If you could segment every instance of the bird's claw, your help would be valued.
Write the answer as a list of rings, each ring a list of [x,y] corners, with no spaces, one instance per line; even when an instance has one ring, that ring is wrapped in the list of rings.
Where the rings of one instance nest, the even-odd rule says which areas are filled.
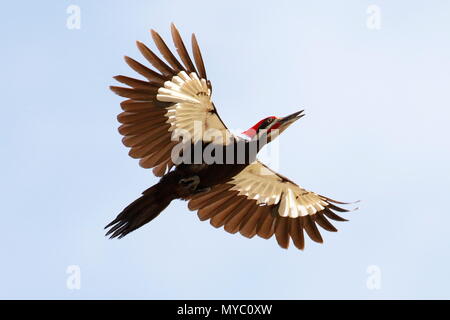
[[[192,177],[181,179],[179,180],[179,184],[186,188],[190,190],[195,191],[200,182],[200,178],[197,176],[192,176]]]

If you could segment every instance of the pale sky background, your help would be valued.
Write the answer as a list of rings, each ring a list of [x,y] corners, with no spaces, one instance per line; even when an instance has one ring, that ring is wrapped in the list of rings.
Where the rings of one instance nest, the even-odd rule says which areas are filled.
[[[220,1],[132,1],[78,0],[74,1],[11,1],[3,3],[0,11],[2,120],[0,139],[3,151],[0,159],[1,229],[0,298],[117,299],[335,299],[450,298],[450,214],[447,203],[450,190],[450,1]],[[322,232],[325,242],[322,246],[307,240],[305,251],[280,249],[275,241],[231,235],[202,221],[181,202],[174,202],[158,219],[119,241],[105,239],[103,226],[158,179],[128,156],[116,127],[120,98],[108,90],[115,74],[135,75],[121,59],[126,54],[143,61],[135,46],[135,39],[150,43],[149,28],[154,28],[167,39],[171,21],[175,22],[185,38],[196,32],[214,90],[213,97],[222,118],[230,127],[246,129],[267,115],[283,116],[304,107],[306,116],[280,136],[280,171],[306,188],[342,201],[362,200],[359,211],[345,215],[351,221],[337,224],[339,233]],[[81,8],[81,30],[66,29],[67,7],[73,3]],[[381,30],[367,29],[367,7],[373,3],[381,9]],[[66,268],[77,264],[81,271],[81,290],[68,290]],[[381,273],[381,289],[371,291],[367,286],[368,266],[377,266]]]

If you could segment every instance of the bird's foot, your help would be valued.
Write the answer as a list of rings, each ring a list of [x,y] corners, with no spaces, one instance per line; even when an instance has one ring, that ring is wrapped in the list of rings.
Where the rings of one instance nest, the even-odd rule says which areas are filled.
[[[192,176],[192,177],[181,179],[179,180],[179,184],[188,189],[192,191],[196,191],[197,187],[198,186],[200,182],[200,178],[197,176]]]

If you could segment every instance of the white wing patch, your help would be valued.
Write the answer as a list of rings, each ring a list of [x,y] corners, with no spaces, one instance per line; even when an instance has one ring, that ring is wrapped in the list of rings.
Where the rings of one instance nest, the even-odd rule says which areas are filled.
[[[234,190],[239,191],[239,195],[245,195],[247,198],[256,200],[258,204],[273,205],[279,205],[278,212],[280,216],[295,218],[302,216],[312,215],[323,210],[329,204],[320,195],[302,188],[291,182],[285,180],[275,172],[264,166],[258,161],[256,161],[248,166],[232,179],[230,183],[235,185],[229,190]]]
[[[166,116],[170,119],[167,122],[171,124],[169,131],[173,132],[177,129],[182,129],[188,132],[194,143],[200,140],[204,140],[205,142],[218,141],[217,135],[221,137],[221,143],[228,144],[231,140],[231,134],[217,115],[214,107],[211,101],[211,92],[205,79],[199,79],[196,73],[191,73],[188,75],[185,71],[181,71],[169,81],[165,82],[163,87],[158,90],[157,98],[159,101],[175,103],[168,107]]]

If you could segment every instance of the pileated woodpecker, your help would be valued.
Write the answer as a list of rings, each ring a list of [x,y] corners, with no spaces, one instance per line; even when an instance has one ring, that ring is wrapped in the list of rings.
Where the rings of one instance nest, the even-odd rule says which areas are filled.
[[[110,86],[111,90],[127,99],[120,104],[123,112],[118,115],[119,131],[123,136],[124,145],[131,148],[129,155],[140,160],[139,164],[145,168],[153,168],[153,173],[161,178],[159,182],[143,192],[141,197],[130,204],[105,228],[109,228],[107,235],[120,238],[154,219],[175,199],[188,200],[188,209],[198,211],[199,220],[208,220],[216,228],[223,226],[226,231],[232,233],[239,232],[250,239],[256,235],[266,239],[271,238],[274,234],[279,245],[287,249],[291,238],[297,248],[304,249],[304,230],[313,241],[323,242],[317,225],[328,231],[337,231],[327,218],[339,221],[347,221],[334,213],[349,211],[336,205],[343,203],[304,189],[287,178],[275,172],[256,159],[256,153],[294,122],[303,116],[302,110],[286,117],[267,117],[245,132],[248,140],[231,134],[220,118],[211,99],[212,86],[207,77],[201,53],[195,35],[192,33],[192,49],[195,66],[177,29],[172,23],[171,30],[173,41],[181,61],[177,59],[157,32],[151,30],[152,38],[166,63],[140,41],[136,44],[142,54],[157,71],[151,69],[129,57],[125,57],[126,63],[147,80],[140,80],[120,75],[113,78],[129,87]],[[202,158],[195,162],[195,149],[202,151],[211,150],[216,160],[211,163]],[[203,133],[211,129],[224,136],[224,139],[215,139]],[[183,131],[188,137],[176,137],[177,130]]]

